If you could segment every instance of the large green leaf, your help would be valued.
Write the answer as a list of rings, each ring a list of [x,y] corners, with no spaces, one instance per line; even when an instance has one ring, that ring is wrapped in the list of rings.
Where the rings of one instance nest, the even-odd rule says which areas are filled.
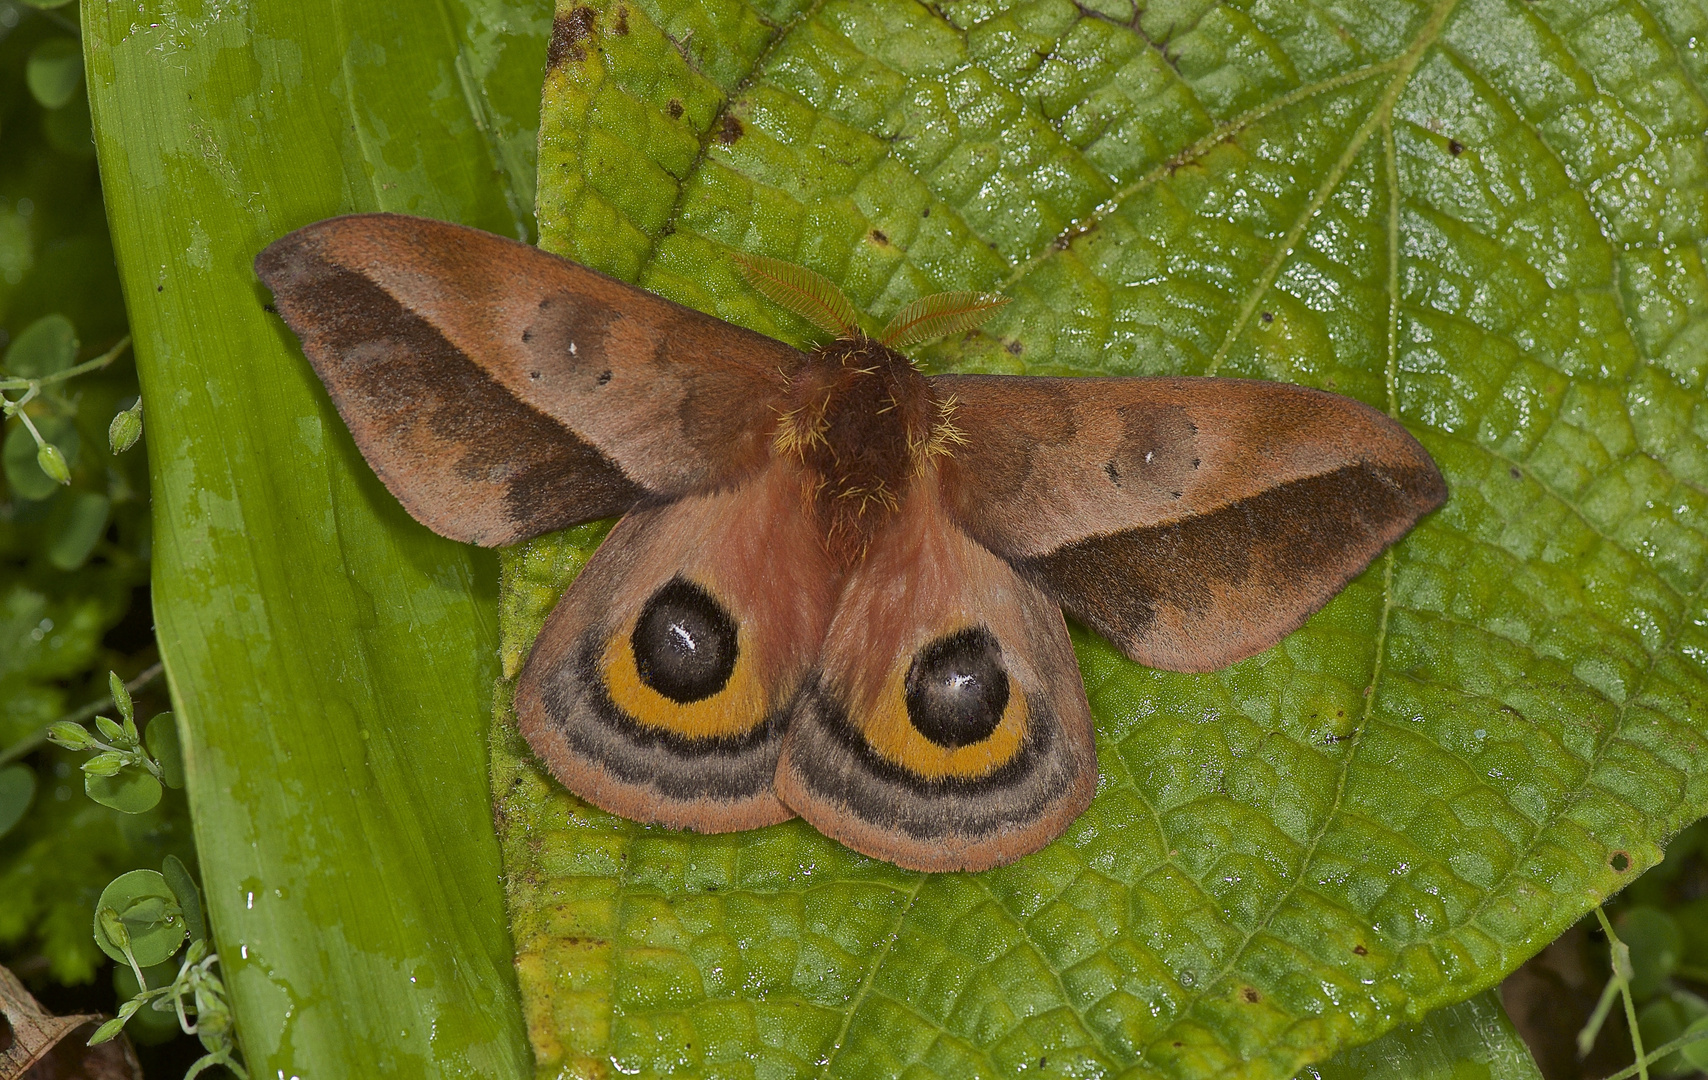
[[[619,821],[565,796],[518,744],[502,700],[495,725],[495,784],[523,995],[542,1072],[804,1076],[1101,1075],[1278,1077],[1492,985],[1595,902],[1659,859],[1663,839],[1708,808],[1708,350],[1708,97],[1708,11],[1686,0],[1581,4],[1487,0],[1325,5],[1107,0],[771,0],[564,0],[554,30],[541,135],[541,244],[725,318],[799,343],[807,332],[742,285],[731,249],[790,259],[827,274],[880,320],[922,292],[1001,288],[1016,301],[982,332],[925,354],[938,370],[1258,375],[1335,389],[1392,411],[1417,434],[1445,469],[1452,500],[1286,642],[1214,676],[1172,676],[1131,665],[1093,635],[1075,634],[1099,732],[1102,784],[1094,805],[1059,842],[1011,867],[980,875],[915,876],[853,855],[798,822],[732,836],[698,837]],[[597,535],[580,531],[509,555],[502,631],[507,673]]]
[[[516,1076],[528,1070],[499,885],[482,744],[494,670],[493,565],[414,526],[366,468],[250,268],[257,251],[292,228],[341,212],[379,208],[428,214],[524,236],[532,188],[532,136],[549,11],[521,0],[457,0],[419,10],[384,4],[164,1],[135,5],[85,4],[86,57],[105,187],[145,392],[156,529],[154,591],[159,637],[174,698],[210,916],[252,1076]]]

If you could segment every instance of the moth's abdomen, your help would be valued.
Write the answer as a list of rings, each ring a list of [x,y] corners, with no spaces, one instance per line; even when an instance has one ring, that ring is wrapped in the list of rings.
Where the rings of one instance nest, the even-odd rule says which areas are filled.
[[[949,521],[939,500],[935,472],[928,466],[914,482],[908,500],[873,537],[867,553],[850,575],[827,634],[816,677],[806,684],[793,707],[777,780],[783,801],[825,832],[861,851],[913,868],[931,870],[980,869],[1009,861],[1046,843],[1085,807],[1095,787],[1096,769],[1089,712],[1062,616],[1048,597]]]

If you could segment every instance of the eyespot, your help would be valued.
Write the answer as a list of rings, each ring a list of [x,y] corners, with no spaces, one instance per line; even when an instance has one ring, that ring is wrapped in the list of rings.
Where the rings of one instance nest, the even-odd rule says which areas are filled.
[[[636,670],[642,682],[660,694],[682,705],[708,698],[723,689],[735,668],[738,652],[736,625],[727,612],[708,591],[678,576],[664,585],[647,601],[631,635]]]
[[[928,740],[948,749],[979,743],[992,734],[1001,723],[1010,694],[1009,679],[1003,666],[1000,647],[994,636],[984,626],[957,631],[928,644],[916,654],[905,679],[905,699],[910,723]]]

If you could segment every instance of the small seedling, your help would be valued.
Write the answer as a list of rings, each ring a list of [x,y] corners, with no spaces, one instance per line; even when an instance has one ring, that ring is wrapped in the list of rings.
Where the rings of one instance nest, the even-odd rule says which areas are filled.
[[[96,733],[72,720],[59,721],[48,728],[47,740],[72,751],[97,750],[83,765],[86,792],[94,801],[126,813],[143,813],[159,803],[165,786],[182,787],[183,782],[176,730],[170,713],[157,714],[148,724],[146,746],[134,718],[134,707],[129,691],[115,673],[109,673],[109,685],[121,722],[99,715],[95,717]]]
[[[103,892],[97,908],[94,933],[98,945],[115,960],[130,965],[140,990],[120,1007],[116,1016],[95,1031],[88,1045],[110,1041],[146,1006],[157,1012],[175,1012],[180,1031],[197,1036],[206,1051],[184,1074],[187,1080],[218,1064],[244,1080],[249,1076],[238,1060],[233,1018],[222,981],[216,972],[219,959],[207,937],[199,892],[188,870],[176,857],[168,856],[160,872],[135,870],[116,878]],[[172,959],[187,938],[189,943],[183,954],[176,977],[166,985],[149,988],[144,968]]]

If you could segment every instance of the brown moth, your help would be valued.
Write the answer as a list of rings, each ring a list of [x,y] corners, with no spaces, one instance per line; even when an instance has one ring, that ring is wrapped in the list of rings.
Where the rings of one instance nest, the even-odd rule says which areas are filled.
[[[605,516],[623,516],[550,615],[520,675],[515,706],[525,738],[570,791],[622,817],[713,833],[801,817],[856,850],[916,870],[986,869],[1034,851],[1061,833],[1091,800],[1097,782],[1092,723],[1063,610],[1146,666],[1209,672],[1267,648],[1295,628],[1447,494],[1428,453],[1393,419],[1348,398],[1290,385],[1214,378],[1064,378],[920,374],[900,345],[973,328],[1001,299],[953,293],[914,302],[875,341],[861,332],[850,304],[821,276],[764,259],[743,262],[756,286],[835,336],[807,354],[520,243],[440,221],[372,213],[327,220],[294,232],[263,250],[255,265],[370,465],[414,518],[446,537],[492,547]]]

